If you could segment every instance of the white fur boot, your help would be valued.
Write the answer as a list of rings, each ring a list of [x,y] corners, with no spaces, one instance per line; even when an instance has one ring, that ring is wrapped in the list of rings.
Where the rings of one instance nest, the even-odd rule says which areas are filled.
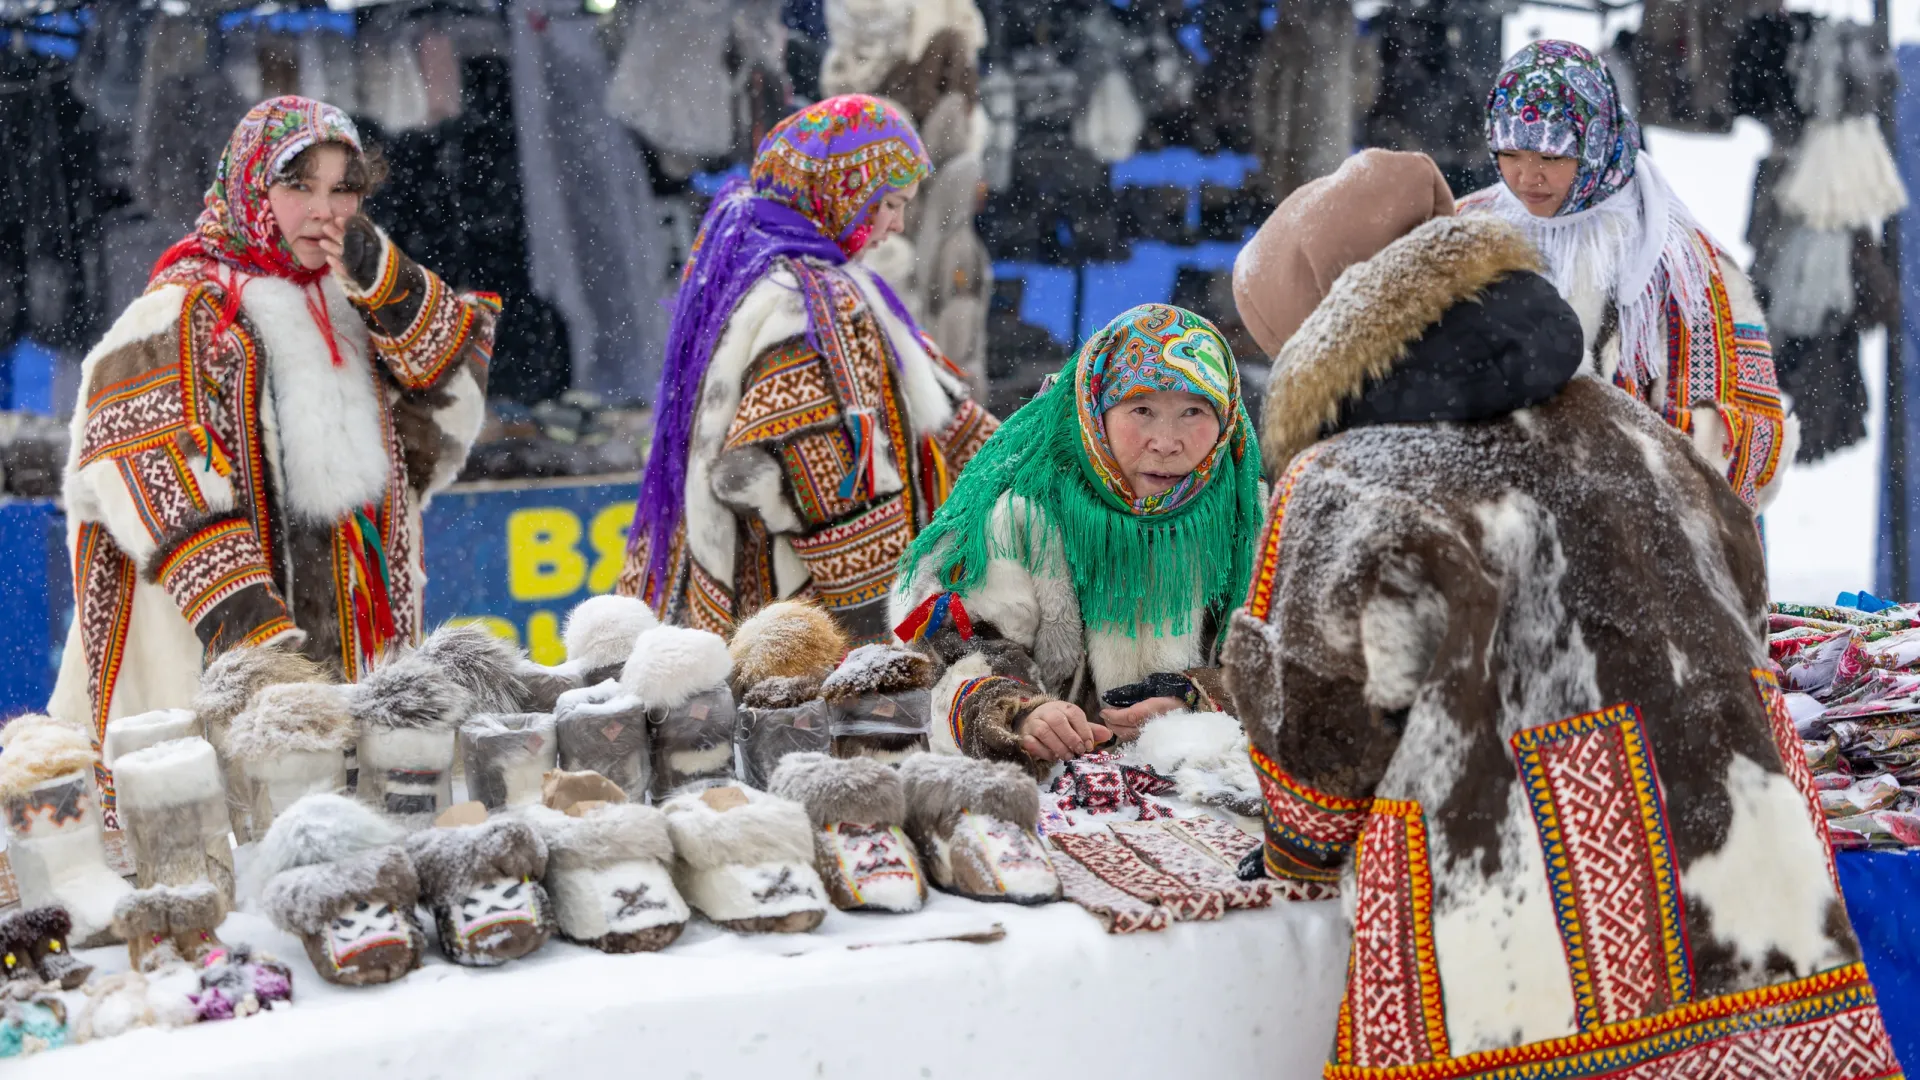
[[[233,851],[225,790],[216,753],[207,739],[192,737],[160,743],[118,759],[116,773],[121,821],[131,840],[138,883],[143,890],[157,885],[184,886],[203,881],[212,882],[230,904],[233,894]]]
[[[348,691],[349,707],[358,722],[358,796],[370,806],[413,828],[424,828],[451,803],[451,774],[456,753],[456,730],[473,712],[473,696],[440,665],[416,650],[386,661]]]
[[[110,721],[106,727],[102,750],[103,763],[111,770],[118,758],[165,741],[205,734],[194,711],[187,709],[162,709],[118,718]]]
[[[460,729],[459,742],[469,798],[478,800],[490,810],[536,804],[541,800],[543,775],[557,765],[557,745],[554,715],[537,713],[505,714],[483,713],[470,718]]]
[[[733,666],[725,641],[713,634],[693,629],[662,626],[643,632],[636,641],[633,655],[623,669],[620,684],[650,710],[653,755],[652,792],[656,804],[677,794],[733,779],[733,752],[734,702],[727,684]]]
[[[1039,807],[1038,786],[1017,766],[951,755],[927,753],[910,756],[898,768],[905,787],[908,832],[925,857],[935,886],[972,899],[1034,904],[1060,899],[1061,885],[1036,832]]]
[[[717,925],[740,932],[808,932],[823,920],[829,901],[814,865],[813,829],[805,810],[797,803],[742,786],[717,786],[675,797],[663,806],[676,851],[675,883],[689,903]]]
[[[896,770],[868,757],[840,760],[818,752],[788,755],[775,770],[769,791],[804,805],[813,824],[816,867],[835,905],[842,910],[909,912],[920,910],[926,899],[926,884],[915,849],[903,830],[906,815],[904,789]]]
[[[233,719],[228,738],[228,758],[239,766],[243,790],[232,794],[244,802],[253,836],[263,836],[281,812],[308,794],[341,792],[347,785],[347,754],[354,746],[355,726],[342,686],[314,683],[291,683],[265,687],[257,693],[249,707]]]
[[[0,808],[5,814],[8,852],[24,909],[52,905],[65,909],[72,918],[72,944],[85,948],[112,943],[113,907],[132,890],[107,864],[94,772],[95,756],[87,735],[44,716],[25,716],[9,723],[5,751],[0,754]]]
[[[651,766],[648,711],[638,698],[624,690],[617,681],[609,680],[561,695],[556,705],[555,719],[559,767],[568,771],[594,771],[619,786],[634,801],[644,800],[649,787]]]
[[[547,843],[549,857],[545,882],[560,932],[566,939],[610,953],[658,951],[678,938],[691,912],[671,880],[673,848],[663,812],[640,803],[600,805],[577,817],[538,805],[523,811]]]

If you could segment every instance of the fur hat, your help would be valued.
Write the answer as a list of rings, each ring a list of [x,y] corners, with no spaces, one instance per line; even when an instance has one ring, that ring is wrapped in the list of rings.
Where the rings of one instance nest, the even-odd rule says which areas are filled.
[[[302,654],[275,646],[259,646],[232,649],[219,655],[207,665],[201,676],[199,692],[191,706],[212,740],[220,743],[232,719],[247,706],[256,692],[264,686],[285,683],[330,681],[320,666]]]
[[[945,754],[920,753],[901,762],[897,769],[904,786],[911,824],[915,831],[936,831],[939,823],[966,811],[1007,821],[1027,829],[1037,826],[1040,798],[1034,781],[1016,765]]]
[[[931,688],[935,678],[933,661],[924,654],[898,646],[871,643],[854,650],[820,686],[821,696],[831,703],[875,693],[897,693]]]
[[[0,799],[20,795],[46,782],[93,765],[97,756],[86,733],[44,715],[21,716],[7,725],[10,737],[0,757]]]
[[[228,901],[219,888],[210,882],[197,882],[186,886],[159,885],[134,891],[121,898],[114,910],[112,928],[117,937],[130,942],[158,935],[168,936],[194,930],[215,930],[230,911]]]
[[[281,930],[300,935],[319,934],[346,901],[385,902],[404,912],[411,912],[419,900],[419,882],[405,850],[395,844],[373,848],[334,862],[297,867],[275,875],[265,888],[260,907]]]
[[[837,759],[823,753],[794,753],[783,758],[770,779],[769,792],[804,805],[815,827],[838,823],[895,826],[906,821],[905,789],[896,770],[869,757]]]
[[[429,828],[408,836],[406,846],[419,879],[421,894],[432,902],[454,904],[479,886],[493,879],[539,879],[545,875],[548,855],[544,841],[525,821],[499,816],[477,825]]]
[[[813,603],[802,601],[780,601],[768,605],[739,624],[728,647],[734,664],[735,685],[741,689],[757,686],[762,680],[777,677],[824,679],[848,651],[846,634],[824,609]]]
[[[790,862],[811,866],[814,858],[813,828],[805,809],[792,801],[744,786],[714,789],[673,797],[662,806],[678,859],[697,871],[732,865]],[[721,811],[708,800],[723,792],[741,792],[747,802]]]
[[[793,708],[820,697],[821,680],[807,676],[775,676],[753,683],[740,700],[740,704],[750,708],[765,709],[778,709]]]
[[[567,658],[591,671],[624,664],[632,654],[635,642],[642,633],[659,625],[658,619],[649,605],[637,598],[608,594],[588,598],[574,607],[567,617],[563,637]]]
[[[349,690],[349,708],[363,727],[442,730],[453,729],[473,711],[472,694],[431,655],[415,649],[389,656]]]
[[[333,684],[295,683],[266,686],[258,691],[250,705],[232,720],[226,752],[237,760],[266,760],[287,752],[343,751],[353,743],[356,730],[344,688]]]
[[[312,794],[301,798],[277,816],[258,845],[241,890],[245,896],[257,896],[276,875],[298,867],[319,866],[344,860],[375,848],[398,843],[405,831],[400,825],[353,799],[333,794]]]
[[[601,869],[621,862],[651,861],[670,866],[674,851],[665,816],[660,809],[636,803],[606,803],[576,817],[540,805],[516,811],[538,830],[548,847],[549,872]]]
[[[520,703],[528,694],[523,669],[531,663],[523,650],[477,623],[441,624],[415,650],[429,662],[441,668],[471,696],[473,712],[510,713],[520,711]]]
[[[633,653],[624,666],[619,680],[622,687],[635,696],[648,708],[677,708],[702,692],[725,685],[732,670],[732,662],[725,641],[717,635],[705,631],[671,626],[660,626],[643,632],[636,641]]]

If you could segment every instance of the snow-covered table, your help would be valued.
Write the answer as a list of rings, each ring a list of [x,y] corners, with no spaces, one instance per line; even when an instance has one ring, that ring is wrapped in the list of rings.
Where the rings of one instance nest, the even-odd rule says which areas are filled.
[[[171,1031],[148,1030],[5,1063],[6,1080],[69,1080],[73,1076],[325,1078],[405,1077],[409,1080],[613,1076],[710,1080],[796,1077],[931,1078],[1177,1075],[1272,1080],[1318,1077],[1332,1036],[1349,940],[1335,903],[1279,904],[1269,910],[1232,912],[1218,922],[1177,924],[1167,931],[1110,937],[1091,916],[1069,902],[1028,909],[937,896],[915,916],[833,915],[814,935],[742,938],[697,921],[663,953],[611,957],[554,940],[535,956],[495,970],[463,969],[432,955],[427,966],[392,986],[346,990],[321,982],[296,941],[250,913],[233,914],[221,930],[224,939],[264,947],[294,968],[295,1003],[265,1014]],[[123,948],[82,953],[105,973],[127,968]],[[989,935],[997,924],[1005,938],[983,944],[925,938]]]

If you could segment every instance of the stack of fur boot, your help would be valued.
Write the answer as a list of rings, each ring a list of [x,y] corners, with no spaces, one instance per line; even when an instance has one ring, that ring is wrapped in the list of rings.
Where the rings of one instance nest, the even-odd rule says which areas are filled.
[[[653,748],[651,790],[655,803],[733,778],[734,703],[729,685],[732,663],[725,641],[716,635],[695,629],[661,626],[642,633],[621,673],[620,686],[648,710]]]

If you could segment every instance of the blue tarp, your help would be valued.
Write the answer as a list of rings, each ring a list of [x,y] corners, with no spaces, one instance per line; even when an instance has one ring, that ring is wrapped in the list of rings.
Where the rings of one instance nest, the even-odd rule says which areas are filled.
[[[1896,1052],[1909,1075],[1920,1070],[1920,909],[1916,908],[1915,897],[1920,897],[1920,856],[1901,852],[1841,851],[1836,860],[1846,904]]]

